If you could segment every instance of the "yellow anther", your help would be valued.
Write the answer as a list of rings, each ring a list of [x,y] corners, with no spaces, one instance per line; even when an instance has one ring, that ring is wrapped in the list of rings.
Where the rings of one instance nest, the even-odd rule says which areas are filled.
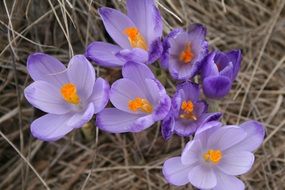
[[[192,51],[191,44],[189,43],[188,42],[185,46],[184,50],[180,53],[179,58],[180,61],[182,61],[187,64],[191,62],[191,61],[194,57],[194,55]]]
[[[80,99],[77,93],[77,90],[75,85],[71,83],[67,83],[63,85],[60,90],[61,94],[65,101],[71,104],[75,104],[76,105],[80,103]]]
[[[149,49],[148,48],[147,44],[144,38],[136,27],[131,27],[124,29],[123,34],[127,35],[128,37],[129,42],[132,48],[140,48],[145,50]]]
[[[205,161],[209,161],[213,163],[214,164],[215,164],[219,163],[222,158],[222,154],[221,150],[217,150],[209,149],[203,156]]]
[[[151,104],[148,100],[141,98],[138,97],[134,99],[129,101],[128,104],[129,111],[130,110],[134,112],[137,112],[139,110],[146,113],[151,113],[153,110],[153,108]]]

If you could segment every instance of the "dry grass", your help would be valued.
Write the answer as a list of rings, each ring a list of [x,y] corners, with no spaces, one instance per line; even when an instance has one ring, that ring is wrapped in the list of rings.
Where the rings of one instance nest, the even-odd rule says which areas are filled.
[[[0,5],[0,188],[5,190],[30,189],[125,189],[131,190],[140,189],[154,190],[159,189],[178,189],[167,184],[162,177],[161,168],[163,161],[167,158],[179,154],[187,139],[176,137],[165,143],[159,133],[158,125],[139,134],[130,134],[116,135],[104,133],[94,128],[86,128],[82,131],[78,130],[58,142],[52,143],[46,143],[35,140],[30,134],[29,125],[32,120],[44,114],[30,106],[23,97],[23,90],[31,81],[25,67],[27,57],[31,52],[42,51],[55,56],[66,63],[73,54],[82,54],[87,44],[95,40],[110,41],[105,32],[97,12],[97,7],[106,6],[124,9],[124,1],[88,0],[84,1],[76,0],[50,0],[46,1],[28,0],[1,0]],[[189,23],[198,22],[205,24],[208,28],[208,39],[213,47],[225,50],[236,48],[242,48],[244,57],[241,71],[230,94],[225,100],[220,102],[221,109],[224,113],[223,121],[232,124],[245,121],[249,118],[258,120],[266,124],[267,136],[263,145],[256,154],[256,162],[250,173],[242,177],[249,190],[285,190],[285,105],[284,101],[285,89],[285,53],[285,15],[284,6],[285,0],[242,0],[238,1],[230,0],[207,0],[203,1],[193,0],[159,0],[159,6],[164,18],[164,29],[165,33],[174,27],[186,27]],[[121,76],[118,70],[105,69],[96,67],[98,74],[112,81]],[[168,79],[165,83],[169,92],[173,92],[173,82]],[[194,189],[190,186],[179,189]],[[87,130],[90,135],[85,135]]]

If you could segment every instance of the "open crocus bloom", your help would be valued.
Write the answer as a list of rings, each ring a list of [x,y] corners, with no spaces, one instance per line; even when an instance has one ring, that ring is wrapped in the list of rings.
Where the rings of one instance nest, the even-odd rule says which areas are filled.
[[[123,78],[113,83],[110,90],[110,100],[115,108],[106,108],[96,116],[96,125],[101,129],[105,131],[114,133],[133,132],[139,132],[151,126],[155,122],[163,119],[167,114],[169,112],[171,101],[164,88],[158,80],[154,76],[150,69],[146,65],[133,62],[127,62],[122,69]]]
[[[252,152],[256,150],[260,146],[263,141],[265,133],[263,126],[259,123],[255,121],[249,121],[244,123],[239,126],[227,126],[221,127],[221,123],[216,121],[212,121],[199,128],[193,140],[188,142],[180,157],[174,157],[165,161],[163,168],[163,174],[168,182],[177,186],[185,185],[190,182],[191,184],[200,189],[225,190],[244,190],[245,187],[242,181],[234,176],[247,173],[251,168],[254,162],[254,156]]]
[[[189,136],[195,132],[199,127],[205,123],[210,121],[217,120],[221,117],[221,113],[217,112],[218,113],[207,113],[207,109],[208,107],[205,101],[199,100],[199,96],[200,92],[199,85],[191,82],[185,82],[177,86],[177,90],[172,100],[172,105],[171,109],[169,113],[162,123],[162,134],[165,139],[169,139],[173,133],[175,133],[181,136]]]
[[[107,32],[118,45],[113,45],[108,43],[95,41],[89,45],[86,51],[86,56],[101,66],[110,67],[116,67],[121,66],[128,61],[132,61],[149,64],[152,63],[160,57],[162,50],[161,38],[162,34],[162,19],[158,10],[155,5],[154,0],[127,0],[127,10],[128,16],[114,9],[105,7],[99,9],[99,13],[102,19]]]
[[[202,73],[201,71],[203,85],[203,89],[204,93],[207,97],[216,99],[221,98],[227,95],[231,88],[232,84],[236,77],[239,71],[242,57],[240,50],[233,50],[228,52],[217,52],[219,51],[212,52],[206,57],[202,67]]]
[[[205,39],[206,33],[206,28],[199,24],[194,24],[189,26],[188,31],[186,32],[180,29],[176,29],[171,32],[165,39],[163,43],[163,52],[161,58],[161,64],[163,68],[168,69],[171,75],[174,79],[183,80],[191,78],[197,74],[201,64],[202,59],[205,57],[208,51],[208,44]]]
[[[106,105],[109,99],[109,84],[101,78],[96,79],[94,69],[89,61],[82,55],[75,56],[71,59],[67,68],[59,61],[53,57],[42,53],[36,53],[29,56],[27,63],[27,69],[34,82],[24,89],[24,94],[27,100],[35,107],[49,114],[47,114],[35,120],[31,125],[31,131],[34,137],[46,141],[54,141],[59,139],[74,129],[80,127],[91,119],[93,115],[102,110]]]

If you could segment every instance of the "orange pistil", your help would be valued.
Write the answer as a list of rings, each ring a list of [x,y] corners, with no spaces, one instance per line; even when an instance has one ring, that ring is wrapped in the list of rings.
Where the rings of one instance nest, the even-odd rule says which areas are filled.
[[[179,58],[179,60],[185,63],[186,64],[190,63],[194,57],[194,55],[192,51],[191,44],[189,43],[188,42],[185,46],[184,50],[180,53]]]
[[[190,101],[183,101],[181,105],[181,109],[182,109],[184,113],[182,114],[180,114],[180,118],[184,119],[197,120],[196,116],[193,113],[194,109],[194,105],[192,101],[188,100]]]
[[[209,161],[213,163],[214,164],[215,164],[219,163],[222,158],[222,154],[221,150],[215,150],[211,149],[209,150],[205,153],[204,153],[203,157],[205,161]]]
[[[75,104],[76,105],[80,103],[80,99],[77,93],[77,91],[76,86],[72,83],[67,83],[63,85],[60,90],[61,94],[65,101],[71,104]]]
[[[136,27],[129,27],[125,29],[124,28],[123,34],[127,35],[128,37],[128,39],[132,48],[140,48],[145,50],[149,49],[148,48],[147,44],[144,38]]]
[[[129,111],[130,110],[134,112],[137,112],[139,110],[146,113],[151,113],[153,110],[153,108],[151,104],[148,100],[141,98],[138,97],[134,99],[129,101],[128,104]]]

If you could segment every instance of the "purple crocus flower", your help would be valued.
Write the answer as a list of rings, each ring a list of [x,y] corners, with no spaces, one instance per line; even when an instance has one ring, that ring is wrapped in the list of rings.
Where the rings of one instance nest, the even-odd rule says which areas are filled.
[[[245,186],[243,182],[234,176],[247,173],[251,168],[254,162],[254,156],[253,152],[260,146],[264,139],[265,131],[262,125],[255,121],[248,121],[238,126],[234,126],[234,125],[221,127],[221,123],[216,121],[212,121],[199,128],[193,140],[187,143],[180,157],[174,157],[166,160],[163,166],[163,173],[167,181],[173,185],[180,186],[190,183],[199,189],[216,190],[244,190]]]
[[[207,113],[208,107],[206,101],[199,100],[199,96],[200,92],[199,85],[191,82],[185,82],[177,86],[177,90],[175,94],[172,99],[172,105],[171,109],[169,113],[162,123],[162,134],[165,139],[169,139],[173,133],[175,133],[181,136],[189,136],[194,133],[199,127],[205,123],[210,121],[217,120],[221,117],[221,113],[217,112],[218,113]]]
[[[202,75],[203,85],[203,90],[205,95],[210,98],[217,99],[221,98],[227,95],[231,88],[232,84],[236,77],[239,71],[242,57],[241,50],[233,50],[228,52],[221,52],[215,51],[210,53],[205,59],[203,63],[201,75]]]
[[[102,19],[107,32],[118,45],[113,45],[108,43],[95,41],[89,45],[86,51],[86,56],[101,66],[110,67],[116,67],[124,65],[128,61],[132,61],[150,64],[157,60],[161,56],[162,48],[161,40],[162,32],[162,19],[158,9],[155,5],[154,0],[127,0],[127,16],[121,12],[111,8],[104,7],[99,9],[99,13]]]
[[[149,127],[157,121],[162,120],[167,114],[169,112],[171,101],[164,88],[158,80],[154,76],[150,69],[144,64],[132,62],[127,62],[122,69],[123,78],[118,80],[112,84],[110,91],[110,100],[115,108],[106,108],[96,116],[96,125],[101,129],[105,131],[114,133],[135,132],[139,132]]]
[[[31,127],[31,131],[34,137],[46,141],[55,141],[61,138],[72,130],[80,127],[91,119],[93,115],[101,111],[106,105],[109,99],[109,84],[102,78],[96,78],[94,69],[89,61],[82,55],[76,55],[71,59],[67,68],[59,61],[55,58],[46,54],[40,53],[35,53],[30,55],[27,62],[27,68],[30,75],[34,82],[24,89],[24,94],[27,100],[35,107],[43,111],[49,113],[32,122]]]
[[[191,78],[197,74],[200,68],[201,62],[206,55],[208,51],[208,44],[205,39],[206,33],[206,28],[199,24],[190,25],[187,32],[180,29],[176,29],[171,32],[165,39],[163,43],[163,52],[161,58],[161,64],[163,68],[168,69],[172,77],[179,80],[185,80]]]

